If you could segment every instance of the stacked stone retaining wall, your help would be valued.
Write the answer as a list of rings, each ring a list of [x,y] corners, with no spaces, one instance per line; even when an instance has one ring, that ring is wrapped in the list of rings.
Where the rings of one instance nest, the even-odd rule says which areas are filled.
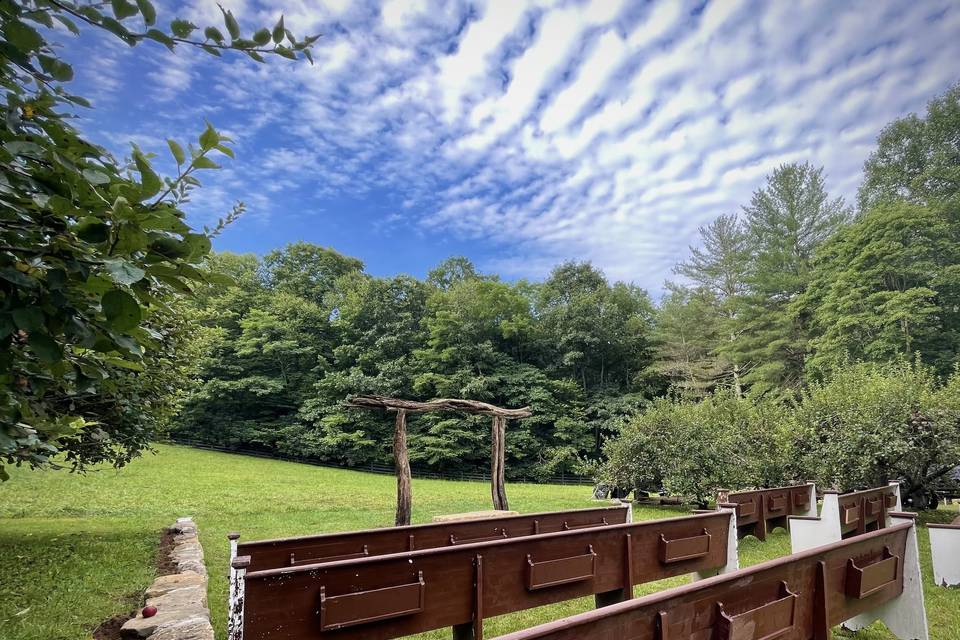
[[[207,601],[207,573],[199,540],[197,527],[191,518],[180,518],[167,531],[173,534],[173,545],[170,551],[170,558],[175,566],[175,573],[157,577],[145,593],[147,607],[156,607],[157,613],[150,617],[144,617],[141,611],[122,626],[123,637],[153,640],[214,640]]]

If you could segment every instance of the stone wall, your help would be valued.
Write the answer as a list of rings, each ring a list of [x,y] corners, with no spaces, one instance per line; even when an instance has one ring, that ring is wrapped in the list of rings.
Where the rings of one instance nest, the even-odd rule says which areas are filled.
[[[196,525],[191,518],[180,518],[167,531],[173,534],[173,545],[169,555],[176,568],[174,573],[157,577],[146,591],[146,606],[156,607],[157,613],[150,617],[144,617],[141,611],[121,627],[123,637],[156,640],[215,640],[207,605],[207,574]]]

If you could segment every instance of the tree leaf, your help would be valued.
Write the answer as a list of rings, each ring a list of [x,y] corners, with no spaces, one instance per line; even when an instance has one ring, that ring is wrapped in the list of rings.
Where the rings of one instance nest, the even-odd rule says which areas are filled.
[[[224,10],[221,5],[221,10],[223,14],[225,25],[232,39],[238,39],[240,36],[240,26],[230,10]]]
[[[39,360],[47,364],[51,364],[61,361],[63,354],[60,344],[44,332],[33,332],[29,334],[28,343],[31,349],[36,355]]]
[[[204,33],[205,37],[218,43],[222,43],[224,41],[224,37],[221,31],[215,27],[211,26],[205,27]]]
[[[122,20],[137,14],[138,10],[137,6],[124,0],[111,0],[112,9],[115,16],[118,20]]]
[[[74,229],[74,231],[79,238],[85,242],[96,243],[105,242],[109,236],[109,229],[106,223],[102,219],[90,216],[88,216],[80,219]]]
[[[45,317],[43,313],[39,308],[31,306],[32,307],[22,307],[12,310],[12,316],[17,328],[32,332],[41,329],[44,325]]]
[[[171,51],[173,51],[175,46],[175,41],[167,34],[155,28],[152,28],[147,31],[145,35],[149,38],[161,43]]]
[[[202,150],[207,151],[214,148],[219,143],[220,136],[210,123],[207,123],[206,129],[204,131],[199,137],[199,143]]]
[[[54,14],[54,18],[63,24],[69,31],[75,35],[79,35],[79,30],[74,22],[67,17],[61,14]]]
[[[3,27],[3,32],[8,42],[21,52],[28,54],[40,48],[43,44],[43,38],[34,28],[20,21],[6,18]]]
[[[128,286],[144,278],[146,271],[122,259],[112,259],[114,260],[105,261],[104,265],[111,277],[116,283]]]
[[[116,35],[130,46],[135,46],[136,40],[132,38],[130,32],[116,19],[108,17],[104,17],[101,22],[102,26],[112,33]]]
[[[110,177],[98,170],[90,168],[82,170],[83,177],[89,182],[96,185],[106,184],[110,182]]]
[[[101,307],[109,323],[117,330],[126,331],[136,327],[142,319],[142,313],[139,303],[128,293],[119,289],[112,289],[104,294],[101,300]]]
[[[265,45],[271,41],[271,33],[267,28],[262,28],[253,33],[253,40],[257,45],[261,46]]]
[[[283,41],[284,35],[284,19],[282,14],[272,31],[272,38],[275,44],[279,44]]]
[[[43,55],[38,55],[37,57],[43,70],[56,80],[62,82],[67,82],[73,79],[74,74],[72,67],[68,64],[54,57]]]
[[[175,19],[170,24],[170,29],[174,36],[181,38],[188,38],[193,31],[197,29],[196,25],[189,21],[181,19]]]
[[[220,165],[217,164],[206,156],[200,156],[193,160],[193,166],[198,169],[219,169]]]
[[[162,186],[162,182],[158,175],[154,172],[148,161],[139,149],[138,150],[135,146],[133,156],[136,167],[141,176],[141,198],[146,199],[151,197],[159,192]]]
[[[156,10],[150,0],[136,0],[136,3],[144,20],[145,26],[151,26],[155,24],[156,20]]]
[[[185,161],[185,154],[183,149],[176,141],[172,139],[168,139],[167,142],[169,148],[178,166],[183,164]]]

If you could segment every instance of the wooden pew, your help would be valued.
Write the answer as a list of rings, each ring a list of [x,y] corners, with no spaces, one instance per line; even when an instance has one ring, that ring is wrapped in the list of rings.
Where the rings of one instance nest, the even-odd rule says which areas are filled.
[[[960,517],[956,517],[951,524],[927,524],[930,539],[933,570],[935,584],[946,587],[960,586]]]
[[[923,600],[915,526],[912,518],[898,518],[892,526],[843,541],[659,593],[501,636],[499,640],[828,640],[831,627],[848,620],[883,620],[896,637],[906,640],[929,640]]]
[[[463,544],[500,538],[509,538],[597,526],[627,523],[632,521],[631,505],[627,503],[618,506],[540,513],[373,529],[237,543],[232,546],[232,557],[239,555],[250,557],[249,572],[276,568],[302,565]],[[231,540],[236,540],[240,535],[230,533]]]
[[[483,619],[593,594],[599,607],[632,597],[633,585],[696,572],[700,577],[737,569],[734,512],[727,510],[667,519],[580,529],[294,567],[246,572],[247,559],[240,555],[233,563],[238,572],[235,599],[243,621],[230,640],[384,640],[451,626],[455,639],[483,639]]]
[[[228,593],[228,636],[232,638],[240,624],[234,595],[236,590],[236,572],[231,565],[235,557],[244,556],[249,558],[248,571],[253,571],[380,555],[481,541],[632,522],[632,507],[628,502],[617,506],[539,513],[352,531],[264,540],[239,543],[240,533],[229,533],[231,564]]]
[[[823,503],[819,517],[792,516],[788,518],[793,553],[815,547],[832,543],[846,538],[889,526],[891,512],[898,512],[902,510],[899,483],[891,481],[887,486],[843,494],[833,491],[824,491]]]
[[[788,529],[788,517],[792,515],[805,516],[817,516],[816,488],[812,482],[804,484],[774,488],[735,492],[719,491],[717,497],[717,507],[735,507],[737,514],[737,529],[739,538],[752,534],[763,542],[769,532],[778,525]]]

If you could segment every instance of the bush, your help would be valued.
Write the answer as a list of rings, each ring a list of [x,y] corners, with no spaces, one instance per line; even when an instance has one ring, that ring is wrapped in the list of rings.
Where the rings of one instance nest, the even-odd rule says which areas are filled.
[[[608,461],[601,471],[601,477],[606,482],[633,489],[666,489],[669,493],[692,497],[704,505],[718,488],[735,488],[782,483],[789,470],[787,451],[792,450],[792,443],[784,434],[783,408],[770,401],[743,399],[723,390],[697,403],[675,399],[659,399],[623,429],[619,438],[608,442],[606,449]]]
[[[795,403],[755,397],[739,398],[728,392],[719,392],[697,403],[686,400],[660,399],[623,429],[619,438],[606,443],[607,462],[600,471],[600,480],[631,489],[662,489],[703,502],[718,488],[773,487],[805,478],[815,480],[820,486],[848,490],[883,485],[889,480],[900,480],[907,503],[922,509],[936,504],[932,487],[960,463],[960,372],[943,382],[925,365],[902,362],[881,365],[864,363],[849,365],[836,373],[829,381],[809,387]]]
[[[807,445],[803,457],[803,465],[818,483],[844,490],[880,485],[895,479],[901,480],[905,498],[920,509],[936,503],[931,487],[960,462],[960,374],[956,373],[942,385],[927,366],[905,362],[883,365],[860,363],[844,368],[826,383],[812,385],[804,394],[794,414],[795,428]]]

